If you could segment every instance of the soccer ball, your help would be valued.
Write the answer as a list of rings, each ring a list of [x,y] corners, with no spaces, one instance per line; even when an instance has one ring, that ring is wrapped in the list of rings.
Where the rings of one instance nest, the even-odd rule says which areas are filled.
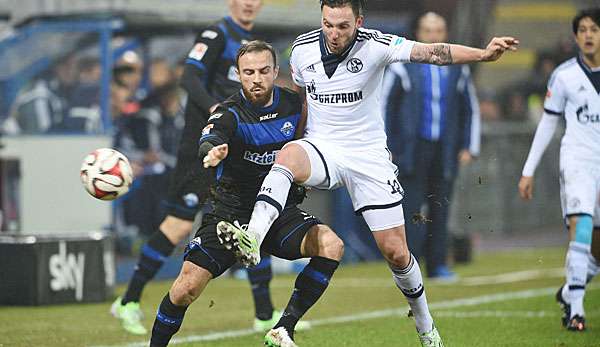
[[[95,198],[102,200],[113,200],[123,195],[128,191],[133,179],[132,168],[127,158],[121,153],[113,149],[107,148],[101,148],[94,151],[85,157],[82,164],[80,172],[81,180],[86,191]]]

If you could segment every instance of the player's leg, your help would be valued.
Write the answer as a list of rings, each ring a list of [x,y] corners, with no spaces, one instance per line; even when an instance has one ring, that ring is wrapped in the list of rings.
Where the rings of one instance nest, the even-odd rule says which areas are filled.
[[[126,291],[122,297],[117,298],[111,307],[111,313],[121,320],[123,328],[130,333],[143,335],[147,332],[141,321],[142,315],[139,303],[143,289],[148,282],[153,279],[162,266],[165,260],[170,256],[174,249],[176,244],[183,240],[192,231],[192,222],[168,215],[161,225],[158,231],[154,233],[142,248],[137,264]]]
[[[396,178],[396,167],[389,159],[387,152],[383,149],[374,149],[355,157],[350,156],[342,160],[341,164],[346,168],[345,183],[352,198],[355,211],[361,214],[372,232],[379,249],[388,263],[393,275],[394,282],[406,298],[413,314],[421,342],[423,346],[443,346],[442,340],[434,325],[429,311],[421,274],[417,260],[410,252],[406,241],[404,213],[402,205],[403,189]]]
[[[254,329],[257,331],[265,331],[270,329],[272,325],[279,317],[275,316],[279,314],[274,309],[271,298],[270,291],[270,283],[273,277],[271,265],[271,257],[267,255],[263,255],[260,262],[257,266],[248,268],[247,271],[248,279],[250,283],[254,303],[255,311]]]
[[[198,297],[212,278],[212,274],[207,270],[189,261],[185,261],[178,277],[173,284],[169,291],[162,300],[158,309],[152,332],[150,343],[151,347],[167,346],[171,338],[179,329],[183,321],[185,313],[190,304]]]
[[[296,208],[285,209],[281,217],[276,221],[268,235],[264,245],[265,250],[279,257],[291,260],[306,257],[311,257],[310,261],[296,278],[293,293],[287,305],[281,318],[265,338],[268,346],[286,346],[283,342],[289,338],[289,342],[293,341],[293,334],[301,317],[318,301],[326,289],[343,255],[343,241],[327,226],[322,224],[314,217]],[[288,347],[295,345],[287,343]]]
[[[188,306],[199,296],[210,280],[219,276],[235,263],[235,257],[231,251],[225,250],[216,237],[216,215],[203,218],[203,224],[196,236],[188,245],[184,256],[185,260],[180,274],[162,301],[157,312],[152,331],[151,346],[166,346],[174,334],[179,330]]]
[[[230,225],[224,225],[218,230],[224,243],[230,242],[232,238],[238,241],[232,246],[236,249],[241,262],[251,265],[256,265],[260,259],[259,249],[268,231],[279,216],[287,201],[290,188],[293,182],[308,186],[322,188],[330,188],[337,181],[330,170],[321,151],[312,143],[305,140],[299,140],[286,144],[278,154],[274,165],[265,178],[260,189],[247,230],[242,230]]]

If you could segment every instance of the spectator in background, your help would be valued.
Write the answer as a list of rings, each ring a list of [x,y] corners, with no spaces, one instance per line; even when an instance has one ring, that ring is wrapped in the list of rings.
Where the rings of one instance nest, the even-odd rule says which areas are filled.
[[[153,59],[150,65],[149,75],[150,89],[153,90],[157,89],[172,83],[175,81],[175,77],[174,73],[166,59],[162,58]]]
[[[18,96],[11,109],[10,115],[3,125],[3,132],[9,134],[42,134],[54,130],[62,124],[70,109],[69,98],[76,79],[77,66],[75,57],[71,54],[65,57],[60,58],[48,74],[32,82]]]
[[[70,103],[71,109],[61,125],[61,131],[69,132],[92,133],[99,133],[102,128],[102,124],[100,110],[100,89],[101,67],[99,60],[95,57],[81,57],[78,62],[77,82],[70,96]]]
[[[480,117],[478,104],[471,78],[469,67],[465,65],[440,66],[420,64],[391,64],[386,79],[388,90],[385,114],[389,146],[393,159],[399,170],[399,179],[406,192],[403,202],[407,221],[406,228],[408,247],[415,258],[425,255],[428,278],[450,279],[455,276],[447,267],[448,232],[447,228],[448,208],[459,162],[462,166],[469,163],[479,153],[480,137]],[[426,43],[447,42],[446,20],[437,14],[430,12],[419,18],[416,36],[417,40]],[[421,213],[425,205],[427,213]]]

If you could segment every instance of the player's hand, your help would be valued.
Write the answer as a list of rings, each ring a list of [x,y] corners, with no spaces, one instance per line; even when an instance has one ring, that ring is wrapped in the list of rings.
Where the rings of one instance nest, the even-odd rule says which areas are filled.
[[[533,176],[522,176],[520,180],[518,185],[519,193],[522,199],[527,200],[531,200],[533,196],[533,190],[534,180]]]
[[[217,108],[219,104],[218,103],[213,105],[209,108],[209,113],[212,114]]]
[[[469,164],[473,161],[473,157],[469,151],[470,150],[464,149],[460,151],[458,155],[458,160],[461,166],[465,166]]]
[[[509,50],[512,51],[516,51],[520,41],[512,37],[494,37],[490,42],[484,51],[482,56],[482,60],[487,62],[491,61],[495,61],[499,59],[505,51]]]
[[[218,165],[228,154],[228,144],[222,144],[212,148],[203,159],[203,164],[204,168],[214,167]]]

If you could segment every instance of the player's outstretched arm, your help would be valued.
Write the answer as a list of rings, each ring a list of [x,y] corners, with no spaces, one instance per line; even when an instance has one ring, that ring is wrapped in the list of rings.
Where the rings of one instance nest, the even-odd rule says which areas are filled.
[[[463,64],[468,63],[494,61],[498,60],[506,50],[516,51],[519,41],[512,37],[494,37],[485,49],[475,48],[461,45],[445,43],[439,43],[427,44],[416,42],[412,49],[410,58],[411,62],[422,63],[426,63],[438,65]]]

